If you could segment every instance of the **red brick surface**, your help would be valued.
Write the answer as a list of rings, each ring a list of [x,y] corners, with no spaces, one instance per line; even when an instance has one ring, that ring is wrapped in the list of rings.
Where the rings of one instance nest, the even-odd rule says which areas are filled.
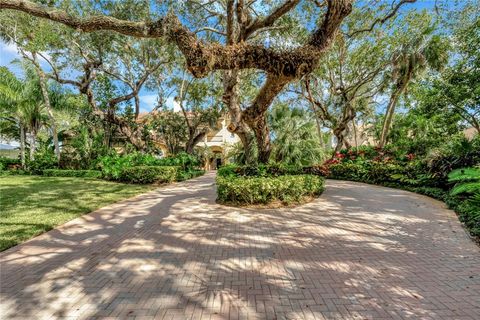
[[[329,181],[326,192],[317,201],[295,208],[263,210],[230,208],[215,204],[214,176],[209,174],[194,180],[165,187],[86,215],[34,239],[0,254],[0,314],[2,319],[376,319],[480,319],[480,249],[466,235],[453,212],[445,209],[442,204],[429,198],[402,191],[349,182]]]

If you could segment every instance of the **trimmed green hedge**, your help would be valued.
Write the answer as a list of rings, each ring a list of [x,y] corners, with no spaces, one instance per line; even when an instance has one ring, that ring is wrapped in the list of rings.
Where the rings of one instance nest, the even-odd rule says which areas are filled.
[[[10,166],[19,166],[21,163],[19,159],[14,159],[0,156],[0,170],[5,170],[9,169]]]
[[[255,165],[250,166],[248,165],[239,166],[239,165],[230,164],[225,166],[220,167],[217,171],[217,176],[228,177],[235,177],[233,176],[242,177],[274,177],[286,175],[297,175],[310,174],[324,177],[328,175],[328,167],[324,165],[317,165],[301,167],[281,164]]]
[[[101,178],[102,176],[102,172],[97,170],[74,170],[54,169],[47,169],[43,170],[43,176],[60,177],[75,177],[96,178]]]
[[[124,168],[121,172],[119,177],[121,181],[132,183],[147,184],[156,182],[159,183],[167,183],[175,181],[177,176],[178,171],[179,168],[175,166],[136,166]]]
[[[30,175],[32,174],[28,171],[19,169],[17,170],[0,170],[0,176],[5,176],[22,175]]]
[[[301,201],[304,197],[321,195],[324,189],[324,178],[313,175],[286,175],[275,177],[256,177],[216,176],[218,201],[222,203],[243,204],[266,204],[276,201],[280,201],[287,204]]]
[[[197,177],[202,175],[206,172],[203,170],[193,170],[187,171],[179,170],[177,174],[176,179],[178,181],[183,181]]]

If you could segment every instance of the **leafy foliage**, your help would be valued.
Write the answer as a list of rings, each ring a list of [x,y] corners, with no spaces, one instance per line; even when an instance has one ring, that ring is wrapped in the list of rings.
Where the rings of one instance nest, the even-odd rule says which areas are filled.
[[[315,122],[311,114],[303,109],[290,107],[286,104],[277,104],[272,110],[269,115],[269,121],[273,136],[273,148],[272,157],[276,163],[282,163],[287,165],[300,166],[312,165],[321,161],[324,155],[319,143],[319,138],[316,132]]]
[[[451,195],[469,194],[478,195],[480,194],[480,168],[463,168],[452,171],[448,176],[449,182],[454,182],[456,183],[450,192]]]
[[[324,189],[324,178],[312,175],[285,175],[276,177],[244,177],[222,176],[217,176],[217,187],[218,201],[223,203],[244,204],[267,204],[276,201],[280,201],[287,204],[292,203],[299,202],[305,197],[320,195]]]
[[[119,176],[119,180],[125,182],[142,184],[159,183],[168,183],[172,182],[176,180],[177,174],[179,168],[172,166],[133,166],[129,167],[123,168]]]

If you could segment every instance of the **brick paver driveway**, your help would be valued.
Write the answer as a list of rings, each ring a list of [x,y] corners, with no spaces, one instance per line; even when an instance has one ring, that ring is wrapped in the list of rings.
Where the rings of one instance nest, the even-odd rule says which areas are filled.
[[[329,181],[327,190],[319,200],[297,208],[263,210],[230,208],[215,204],[214,176],[210,174],[194,180],[169,186],[97,211],[0,254],[1,262],[1,318],[42,319],[112,318],[159,319],[265,319],[480,319],[480,249],[466,236],[453,212],[444,209],[441,203],[412,193],[351,182]]]

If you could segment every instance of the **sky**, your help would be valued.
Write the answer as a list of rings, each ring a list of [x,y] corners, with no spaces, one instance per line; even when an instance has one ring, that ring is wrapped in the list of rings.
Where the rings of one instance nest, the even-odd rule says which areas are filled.
[[[20,58],[20,55],[18,54],[16,46],[12,44],[8,44],[0,40],[0,66],[6,66],[13,72],[18,75],[21,75],[21,69],[17,66],[10,63],[12,60]],[[141,112],[146,112],[151,111],[156,104],[157,98],[156,92],[148,90],[143,88],[140,93]],[[411,8],[422,9],[431,9],[435,6],[436,0],[417,0],[417,2],[413,4],[408,4],[404,6],[403,10],[407,10]],[[166,103],[167,107],[172,108],[173,106],[173,96],[169,96]],[[43,60],[42,65],[46,70],[50,70],[48,64]]]

